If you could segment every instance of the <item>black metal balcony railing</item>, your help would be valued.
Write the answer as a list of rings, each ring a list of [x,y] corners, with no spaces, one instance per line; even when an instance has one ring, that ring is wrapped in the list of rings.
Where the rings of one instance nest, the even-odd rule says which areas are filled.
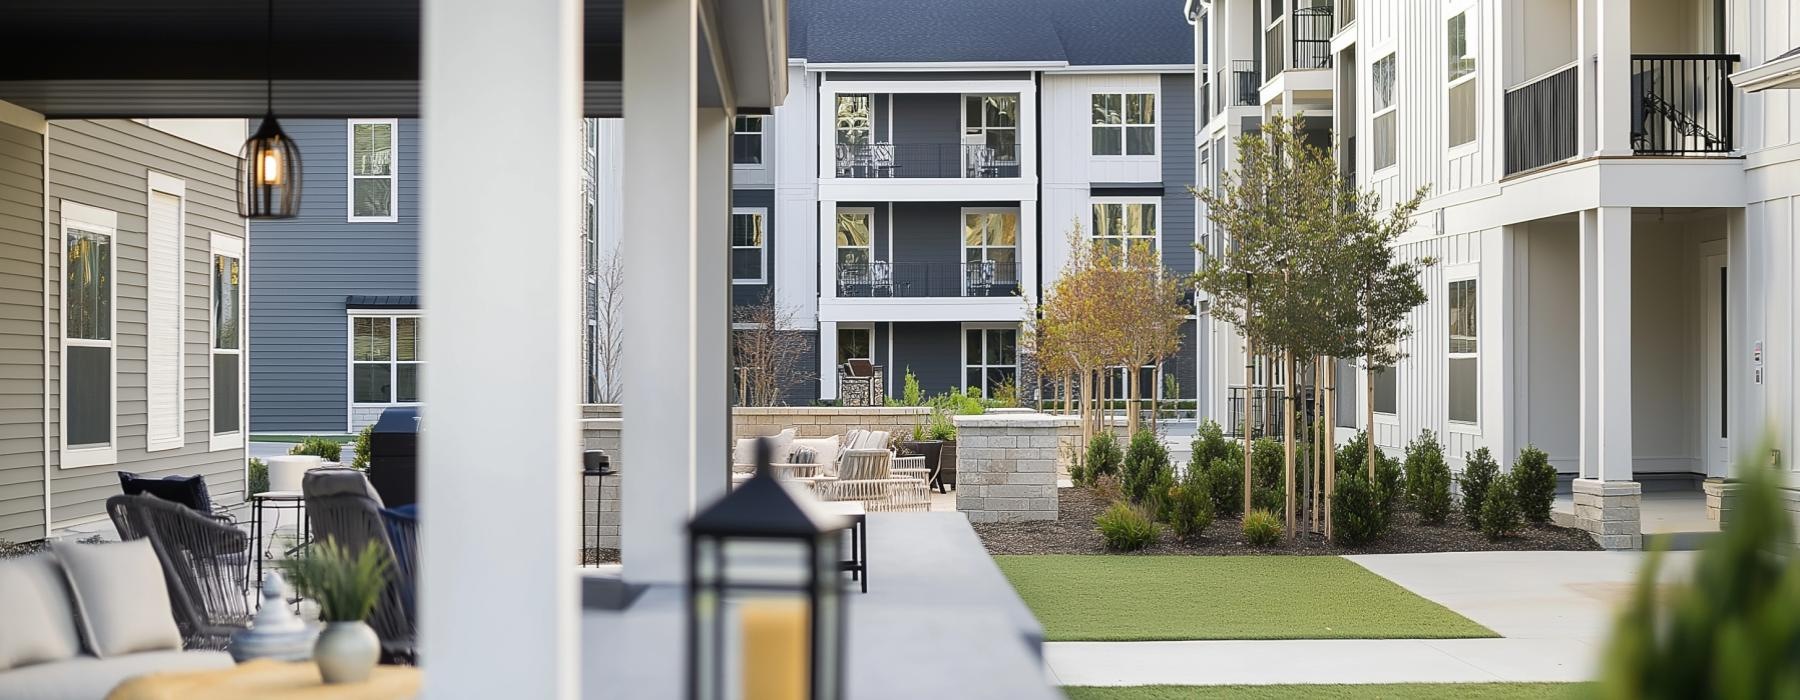
[[[1727,153],[1733,151],[1733,95],[1728,76],[1738,59],[1735,55],[1712,54],[1688,55],[1641,54],[1631,57],[1631,131],[1635,153],[1650,155],[1669,155]]]
[[[1231,436],[1241,437],[1244,429],[1247,392],[1249,416],[1253,438],[1270,437],[1284,437],[1286,424],[1285,391],[1283,387],[1255,386],[1248,393],[1242,385],[1229,387],[1228,410],[1229,425],[1220,426]],[[1316,416],[1318,406],[1310,386],[1297,386],[1295,391],[1300,403],[1294,407],[1302,425],[1310,425]]]
[[[839,263],[837,270],[838,296],[850,298],[883,297],[919,298],[924,297],[991,297],[1016,295],[1019,287],[1017,265],[986,261],[970,263],[936,262],[899,262],[878,261],[867,263]]]
[[[1540,167],[1573,157],[1577,154],[1578,82],[1576,64],[1565,68],[1506,91],[1503,102],[1505,125],[1505,172],[1509,175]]]
[[[1263,50],[1264,54],[1261,66],[1264,72],[1261,78],[1261,82],[1268,82],[1285,70],[1287,64],[1282,53],[1286,50],[1285,39],[1286,22],[1279,21],[1265,28]]]
[[[1231,69],[1232,79],[1228,84],[1232,91],[1230,104],[1234,106],[1253,106],[1259,103],[1259,88],[1261,81],[1257,64],[1255,60],[1233,60]]]
[[[1332,65],[1331,37],[1335,30],[1332,3],[1326,2],[1294,10],[1288,20],[1293,24],[1291,33],[1293,42],[1290,69],[1296,70],[1329,69]]]
[[[1021,177],[1016,145],[1001,150],[991,145],[950,143],[908,144],[873,143],[869,144],[836,144],[836,176],[842,178],[1014,178]]]

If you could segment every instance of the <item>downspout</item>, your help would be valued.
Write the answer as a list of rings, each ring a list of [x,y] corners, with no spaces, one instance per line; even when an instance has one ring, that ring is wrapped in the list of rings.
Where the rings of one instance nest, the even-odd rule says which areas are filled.
[[[1035,203],[1037,231],[1032,234],[1036,236],[1036,259],[1033,263],[1036,267],[1037,289],[1028,291],[1036,293],[1039,303],[1045,298],[1043,290],[1047,287],[1043,261],[1045,246],[1045,238],[1042,233],[1046,227],[1044,216],[1044,194],[1042,173],[1044,169],[1044,133],[1042,128],[1044,108],[1042,100],[1041,71],[1035,71],[1031,73],[1035,94],[1034,98],[1036,123],[1032,126],[1036,131],[1034,138],[1036,173],[1036,191],[1037,199]],[[1041,396],[1043,381],[1041,376],[1033,380],[1036,385],[1033,396]],[[1037,316],[1037,309],[1028,309],[1027,313]]]
[[[51,256],[56,247],[53,242],[60,240],[60,236],[54,234],[50,220],[50,142],[46,120],[42,133],[42,178],[43,199],[42,208],[44,232],[42,308],[43,313],[41,331],[42,346],[41,365],[43,382],[42,388],[43,496],[43,513],[44,539],[50,539],[52,527],[52,470],[50,461],[52,446],[50,435],[51,423],[51,384],[50,363],[51,349],[50,330]]]

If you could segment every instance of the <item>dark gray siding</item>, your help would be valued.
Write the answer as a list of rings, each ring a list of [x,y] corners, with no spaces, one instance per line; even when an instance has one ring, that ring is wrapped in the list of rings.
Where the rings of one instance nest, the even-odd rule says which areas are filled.
[[[732,293],[733,305],[741,305],[758,303],[767,295],[773,291],[773,283],[777,279],[775,267],[776,253],[775,248],[774,191],[769,189],[739,189],[732,192],[732,206],[761,208],[765,211],[764,230],[765,262],[765,279],[769,280],[769,284],[733,284]]]
[[[962,255],[961,222],[961,210],[964,204],[956,202],[902,202],[894,204],[893,227],[895,231],[892,258],[895,263],[960,263]]]
[[[895,145],[895,160],[898,177],[958,177],[961,173],[961,96],[956,94],[925,94],[912,93],[892,95],[892,141]]]
[[[1180,276],[1194,272],[1195,199],[1187,190],[1195,181],[1195,163],[1196,155],[1193,82],[1192,74],[1164,74],[1162,78],[1161,92],[1163,124],[1161,130],[1161,160],[1163,171],[1162,249],[1165,267]]]
[[[961,326],[957,323],[892,323],[893,346],[892,373],[897,392],[902,379],[909,369],[918,379],[924,393],[928,395],[959,390],[962,382],[961,339]]]
[[[8,370],[0,376],[0,420],[7,426],[0,438],[0,539],[18,541],[43,538],[46,517],[44,499],[44,321],[44,136],[35,131],[0,123],[0,271],[0,363]]]
[[[300,146],[304,161],[304,194],[301,213],[296,219],[254,223],[250,249],[252,284],[250,330],[254,345],[250,363],[251,429],[258,432],[341,432],[347,424],[347,324],[344,300],[349,295],[419,295],[418,227],[419,181],[419,132],[417,120],[399,121],[396,223],[347,222],[347,122],[343,120],[290,120],[283,125]]]

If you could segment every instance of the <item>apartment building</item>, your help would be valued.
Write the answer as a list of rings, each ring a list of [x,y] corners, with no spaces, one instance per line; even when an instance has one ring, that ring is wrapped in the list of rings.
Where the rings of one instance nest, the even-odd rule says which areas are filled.
[[[786,403],[845,399],[839,370],[856,359],[881,367],[874,395],[898,396],[905,373],[912,372],[927,393],[972,389],[988,395],[1019,377],[1021,323],[1069,257],[1070,236],[1153,243],[1176,274],[1193,270],[1194,95],[1193,49],[1185,25],[1166,23],[1167,3],[1147,0],[1102,3],[932,0],[902,3],[815,0],[789,3],[789,97],[767,117],[739,116],[734,125],[731,265],[734,304],[772,299],[806,339],[809,382],[786,393]],[[1162,372],[1178,379],[1180,397],[1195,397],[1196,343],[1189,342],[1170,364],[1145,370],[1160,391]]]
[[[1391,372],[1341,372],[1339,437],[1367,427],[1382,448],[1395,453],[1424,428],[1438,433],[1458,470],[1467,451],[1486,446],[1505,461],[1527,444],[1546,450],[1572,484],[1576,518],[1609,548],[1637,546],[1641,491],[1719,489],[1737,458],[1772,459],[1791,475],[1800,419],[1795,410],[1794,298],[1791,198],[1800,188],[1799,114],[1792,112],[1781,65],[1758,68],[1800,45],[1789,0],[1337,0],[1197,0],[1189,4],[1198,68],[1213,84],[1195,103],[1202,113],[1197,178],[1208,187],[1234,165],[1232,139],[1274,114],[1302,114],[1353,181],[1391,203],[1427,186],[1430,194],[1397,252],[1439,260],[1421,279],[1430,299],[1413,313],[1404,358]],[[1227,324],[1212,323],[1202,332],[1214,358],[1203,371],[1218,387],[1242,387],[1242,344]],[[1234,393],[1227,389],[1205,401],[1207,415],[1227,420]],[[1365,383],[1373,381],[1374,425],[1364,425]],[[1201,237],[1215,249],[1224,243],[1203,223]]]

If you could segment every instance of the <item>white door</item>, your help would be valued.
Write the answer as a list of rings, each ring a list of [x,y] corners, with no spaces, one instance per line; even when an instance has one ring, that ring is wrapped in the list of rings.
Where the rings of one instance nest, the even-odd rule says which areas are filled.
[[[1702,375],[1700,384],[1705,411],[1704,432],[1701,442],[1703,469],[1708,477],[1723,477],[1729,474],[1730,446],[1730,401],[1728,376],[1729,368],[1726,319],[1728,269],[1722,240],[1702,244],[1699,282],[1702,292],[1699,336],[1702,347]]]

